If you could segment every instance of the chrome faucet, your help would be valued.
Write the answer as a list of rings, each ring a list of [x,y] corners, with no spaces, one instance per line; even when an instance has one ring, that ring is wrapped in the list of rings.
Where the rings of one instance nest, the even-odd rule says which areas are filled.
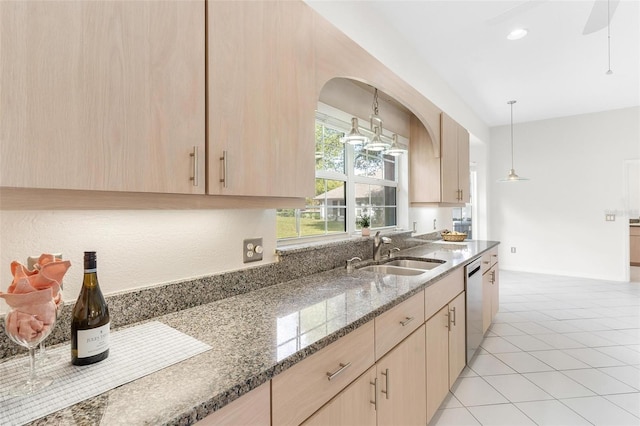
[[[388,256],[390,259],[393,258],[394,254],[394,252],[397,252],[401,250],[401,249],[397,247],[392,247],[394,248],[389,249],[388,254]]]
[[[347,272],[353,272],[354,268],[353,263],[356,261],[361,261],[363,260],[359,257],[354,257],[346,261],[346,268]]]
[[[387,237],[381,237],[380,235],[380,231],[377,231],[377,232],[374,237],[373,246],[373,259],[374,261],[378,261],[381,259],[381,255],[382,249],[383,244],[387,244],[391,243],[391,239]]]

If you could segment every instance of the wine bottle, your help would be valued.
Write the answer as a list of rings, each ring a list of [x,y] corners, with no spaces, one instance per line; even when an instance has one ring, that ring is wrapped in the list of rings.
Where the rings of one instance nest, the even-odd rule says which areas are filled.
[[[109,353],[109,342],[110,320],[108,307],[98,284],[96,252],[84,252],[84,274],[82,287],[72,312],[71,329],[71,360],[73,365],[86,365],[96,363],[107,358]]]

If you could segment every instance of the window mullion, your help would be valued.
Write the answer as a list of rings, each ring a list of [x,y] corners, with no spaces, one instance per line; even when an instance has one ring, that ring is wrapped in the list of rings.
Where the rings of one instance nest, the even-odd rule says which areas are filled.
[[[355,194],[354,171],[354,147],[349,144],[345,144],[346,164],[346,170],[345,170],[347,178],[346,183],[347,189],[346,210],[345,214],[346,226],[346,230],[349,235],[353,234],[355,231]]]

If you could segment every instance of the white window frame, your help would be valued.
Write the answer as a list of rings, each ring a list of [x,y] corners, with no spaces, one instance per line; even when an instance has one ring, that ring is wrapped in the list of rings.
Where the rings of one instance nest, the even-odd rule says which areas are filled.
[[[345,181],[346,201],[346,222],[345,233],[339,232],[329,234],[286,238],[276,240],[279,244],[296,243],[302,241],[329,240],[354,235],[359,235],[360,231],[356,229],[355,217],[356,205],[355,184],[367,184],[381,186],[396,187],[396,225],[374,228],[378,230],[395,230],[401,226],[401,217],[407,216],[406,207],[408,205],[407,188],[408,176],[406,155],[402,155],[396,158],[394,170],[395,174],[394,180],[374,178],[356,175],[354,171],[355,151],[353,146],[345,143],[345,173],[323,170],[316,170],[314,178]],[[325,126],[345,133],[349,131],[352,115],[323,103],[319,102],[316,115],[316,121],[323,122]],[[399,135],[399,142],[403,145],[408,146],[409,142],[405,137]],[[359,122],[369,122],[368,118],[359,118]],[[391,133],[383,130],[384,135],[391,137]]]

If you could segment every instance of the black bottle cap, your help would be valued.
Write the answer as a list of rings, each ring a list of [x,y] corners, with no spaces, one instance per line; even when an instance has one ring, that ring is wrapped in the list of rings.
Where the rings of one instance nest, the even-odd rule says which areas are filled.
[[[96,252],[94,251],[85,251],[84,254],[84,269],[96,269],[97,262],[96,259]]]

